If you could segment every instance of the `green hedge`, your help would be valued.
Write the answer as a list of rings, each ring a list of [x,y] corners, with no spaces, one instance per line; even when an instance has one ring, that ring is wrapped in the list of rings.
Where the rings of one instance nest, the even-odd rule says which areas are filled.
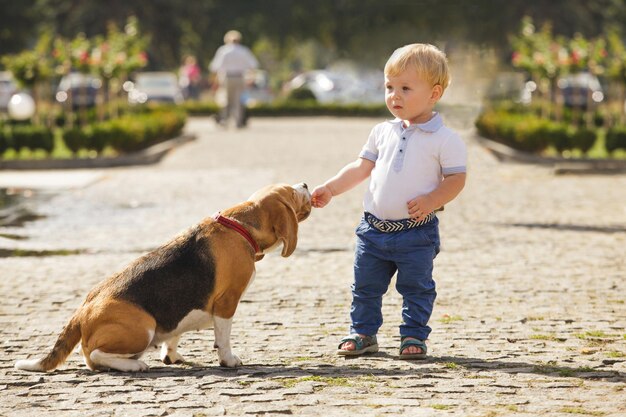
[[[554,122],[532,114],[524,114],[510,113],[504,110],[488,110],[481,114],[476,121],[475,125],[480,135],[484,137],[504,144],[516,149],[529,152],[539,153],[551,146],[560,152],[577,149],[586,154],[595,144],[598,135],[596,129],[575,128],[567,124]]]
[[[366,117],[372,117],[389,116],[389,111],[384,104],[367,105],[363,104],[321,104],[313,100],[299,100],[295,101],[287,101],[268,104],[262,104],[248,109],[250,116],[335,116]]]
[[[183,111],[169,110],[161,110],[149,113],[142,113],[128,114],[113,120],[93,124],[85,127],[63,130],[63,140],[70,150],[75,153],[82,149],[93,150],[100,152],[108,145],[120,153],[137,151],[180,134],[186,122],[186,115]]]
[[[619,126],[611,128],[607,131],[605,143],[608,152],[614,152],[617,150],[621,149],[626,151],[626,126]]]
[[[296,100],[280,101],[267,104],[260,104],[247,109],[249,115],[257,117],[300,116],[340,116],[363,117],[370,117],[389,116],[389,112],[384,104],[367,105],[365,104],[321,104],[312,99],[304,100]],[[184,109],[191,115],[210,115],[219,112],[219,108],[214,102],[190,102],[183,105]]]
[[[208,115],[217,114],[220,110],[218,105],[213,102],[186,101],[182,105],[185,111],[190,115]]]
[[[22,149],[31,149],[33,150],[40,149],[48,153],[52,152],[54,145],[54,139],[53,132],[49,129],[41,126],[37,126],[21,124],[9,125],[4,126],[0,125],[0,157],[6,150],[13,149],[18,152]]]
[[[101,152],[108,147],[120,153],[137,151],[157,143],[177,136],[181,133],[186,121],[186,113],[181,110],[167,108],[148,112],[129,113],[119,118],[103,122],[93,123],[86,126],[60,130],[61,137],[66,147],[75,154],[82,150]],[[38,126],[18,124],[12,125],[0,125],[0,158],[7,150],[12,149],[19,153],[23,149],[35,150],[41,149],[50,154],[54,148],[54,132],[59,130]]]

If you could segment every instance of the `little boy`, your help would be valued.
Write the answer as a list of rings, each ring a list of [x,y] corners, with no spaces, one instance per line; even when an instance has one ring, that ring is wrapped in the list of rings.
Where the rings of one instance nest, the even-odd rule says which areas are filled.
[[[426,44],[411,44],[398,49],[391,55],[384,68],[387,107],[396,119],[378,124],[372,130],[357,160],[345,166],[338,174],[313,190],[312,197],[313,206],[319,208],[326,206],[332,198],[354,187],[370,176],[369,186],[364,197],[364,215],[356,230],[357,241],[354,265],[354,282],[352,286],[351,326],[349,335],[341,340],[337,353],[341,355],[356,355],[378,351],[376,335],[382,323],[382,296],[386,293],[392,277],[397,272],[396,288],[403,297],[400,355],[400,359],[424,359],[427,353],[426,341],[431,330],[427,324],[431,315],[436,294],[435,283],[432,278],[433,260],[439,251],[438,221],[435,211],[454,199],[464,187],[466,174],[466,148],[459,136],[443,125],[442,117],[432,110],[450,82],[446,56],[436,47]]]

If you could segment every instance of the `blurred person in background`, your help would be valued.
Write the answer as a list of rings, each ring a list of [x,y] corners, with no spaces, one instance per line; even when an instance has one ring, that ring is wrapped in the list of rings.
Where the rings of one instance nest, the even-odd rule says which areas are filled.
[[[209,67],[210,71],[215,74],[215,81],[218,88],[216,94],[216,102],[222,108],[218,117],[218,123],[222,125],[227,125],[229,118],[233,118],[237,127],[240,128],[245,126],[245,109],[242,103],[242,95],[246,89],[245,78],[245,73],[258,67],[258,61],[249,48],[241,44],[242,37],[241,33],[235,30],[229,30],[224,37],[224,45],[219,47]]]
[[[179,81],[180,85],[183,90],[186,99],[198,100],[200,91],[200,85],[202,77],[200,68],[195,57],[190,55],[186,57],[182,66],[179,72]]]

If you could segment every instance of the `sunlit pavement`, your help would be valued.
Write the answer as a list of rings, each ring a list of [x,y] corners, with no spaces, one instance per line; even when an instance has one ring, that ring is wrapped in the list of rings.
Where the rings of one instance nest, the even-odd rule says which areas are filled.
[[[463,194],[441,214],[442,251],[436,261],[437,301],[431,322],[430,359],[418,363],[396,360],[401,300],[392,285],[384,301],[385,323],[379,335],[380,353],[348,360],[334,354],[339,339],[347,332],[352,274],[353,230],[359,220],[363,185],[341,196],[301,224],[297,251],[288,259],[273,253],[257,264],[257,277],[238,308],[233,327],[233,346],[245,364],[237,371],[219,368],[211,331],[188,333],[181,340],[180,352],[188,362],[181,366],[164,366],[156,350],[143,356],[152,369],[144,374],[90,373],[76,353],[54,373],[34,374],[12,369],[16,359],[39,355],[51,348],[58,333],[93,285],[204,217],[246,199],[254,190],[273,182],[320,184],[357,155],[376,119],[307,118],[252,119],[248,130],[218,130],[208,118],[191,119],[188,127],[199,139],[176,150],[157,166],[98,170],[75,181],[35,207],[42,219],[16,227],[0,229],[0,248],[62,253],[67,256],[17,256],[0,258],[0,327],[3,341],[0,362],[0,415],[23,416],[279,415],[400,415],[535,416],[583,414],[621,417],[626,410],[626,251],[626,175],[556,176],[546,167],[499,163],[474,142],[469,111],[442,115],[462,133],[470,149],[469,181]],[[61,178],[47,177],[54,186]]]
[[[25,172],[15,171],[0,171],[0,188],[32,189],[35,190],[58,190],[74,188],[82,188],[90,185],[102,177],[102,171],[94,170],[62,170],[60,171],[29,171]]]

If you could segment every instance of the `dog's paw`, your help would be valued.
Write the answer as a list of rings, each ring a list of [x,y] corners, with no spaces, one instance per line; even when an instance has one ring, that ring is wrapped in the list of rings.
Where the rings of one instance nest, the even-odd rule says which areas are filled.
[[[144,372],[148,370],[149,366],[145,362],[138,360],[131,360],[129,359],[119,363],[115,363],[110,366],[109,369],[115,369],[124,372]]]
[[[162,362],[167,365],[176,364],[182,363],[185,362],[184,358],[179,354],[176,352],[170,352],[161,357]]]
[[[149,368],[149,366],[145,363],[143,361],[137,360],[137,371],[143,372],[148,370]]]
[[[237,355],[232,354],[224,358],[220,358],[220,366],[225,367],[233,368],[238,367],[242,365],[242,361],[240,359]]]

